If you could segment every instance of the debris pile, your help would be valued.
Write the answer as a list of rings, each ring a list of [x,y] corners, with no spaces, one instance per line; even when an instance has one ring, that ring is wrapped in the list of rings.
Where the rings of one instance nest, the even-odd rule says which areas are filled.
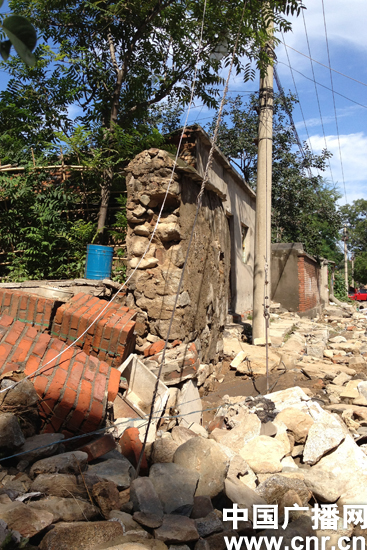
[[[87,550],[147,548],[153,550],[225,550],[225,537],[283,536],[283,546],[294,536],[323,536],[326,531],[313,529],[311,509],[317,504],[335,504],[341,519],[331,538],[330,544],[340,536],[359,536],[361,528],[350,522],[343,526],[343,505],[367,505],[367,380],[364,357],[367,352],[366,318],[355,310],[331,306],[316,323],[289,313],[272,314],[271,337],[275,339],[269,354],[270,375],[278,379],[289,374],[295,382],[290,387],[264,395],[224,395],[216,404],[214,418],[204,426],[199,388],[214,389],[227,385],[225,376],[219,374],[219,366],[200,364],[196,346],[178,341],[169,343],[159,384],[156,376],[162,365],[164,342],[151,342],[141,355],[130,354],[118,369],[87,353],[75,345],[40,374],[35,371],[65,348],[66,343],[19,320],[3,315],[0,319],[2,366],[0,380],[0,548],[5,540],[15,548],[27,547],[43,550],[83,549]],[[232,325],[224,339],[225,354],[231,367],[229,373],[240,381],[261,379],[266,369],[264,348],[253,348],[240,336],[241,330]],[[254,505],[278,506],[279,526],[283,523],[286,508],[298,506],[304,509],[291,511],[286,529],[268,529],[254,525]],[[248,511],[248,517],[234,524],[226,519],[225,512],[235,504]],[[64,307],[61,323],[73,323],[72,308]],[[147,422],[155,389],[156,395],[149,432]],[[68,393],[75,391],[73,406],[66,405]],[[95,433],[97,427],[102,427],[102,433]],[[38,381],[45,379],[43,389]]]

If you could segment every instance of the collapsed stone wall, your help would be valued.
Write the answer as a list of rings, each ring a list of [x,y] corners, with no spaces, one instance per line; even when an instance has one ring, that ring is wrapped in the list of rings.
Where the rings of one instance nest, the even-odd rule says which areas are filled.
[[[230,237],[228,224],[221,200],[215,192],[206,190],[204,196],[188,258],[187,265],[169,340],[195,341],[202,362],[213,361],[221,351],[222,333],[227,316],[230,261]],[[196,201],[202,179],[195,169],[179,159],[159,225],[149,250],[129,283],[126,302],[129,307],[133,307],[138,313],[136,321],[137,343],[143,345],[150,334],[160,338],[166,338],[176,294],[181,276],[196,210]],[[127,215],[128,225],[127,244],[128,276],[137,265],[147,246],[157,220],[170,179],[175,157],[168,152],[156,149],[151,149],[138,155],[127,167]]]

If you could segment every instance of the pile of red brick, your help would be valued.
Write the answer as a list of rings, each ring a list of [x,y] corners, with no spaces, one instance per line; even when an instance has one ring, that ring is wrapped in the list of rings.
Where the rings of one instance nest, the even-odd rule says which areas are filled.
[[[112,303],[78,343],[67,350],[68,345],[84,332],[102,309],[107,305],[105,301],[80,293],[69,302],[56,309],[57,305],[54,301],[21,292],[7,291],[0,291],[0,375],[11,371],[22,370],[30,378],[40,398],[39,412],[43,422],[42,432],[62,431],[66,436],[93,431],[99,427],[104,419],[108,402],[113,402],[119,390],[120,372],[113,366],[119,366],[134,347],[134,320],[136,312]],[[53,316],[52,334],[59,334],[58,339],[45,332],[51,325]]]

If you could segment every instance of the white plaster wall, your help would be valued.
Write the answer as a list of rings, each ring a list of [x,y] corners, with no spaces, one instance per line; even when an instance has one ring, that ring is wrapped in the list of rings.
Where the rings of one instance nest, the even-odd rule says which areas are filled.
[[[209,175],[210,183],[226,196],[223,205],[227,214],[233,217],[231,224],[232,228],[231,237],[232,241],[231,254],[231,282],[232,300],[231,309],[235,312],[240,314],[253,308],[253,278],[254,256],[255,224],[255,215],[256,201],[253,191],[248,189],[245,183],[222,164],[218,158],[214,158]],[[196,144],[197,171],[203,175],[209,152],[209,146],[203,143],[198,136]],[[247,251],[245,264],[242,258],[242,224],[248,227],[246,242]]]

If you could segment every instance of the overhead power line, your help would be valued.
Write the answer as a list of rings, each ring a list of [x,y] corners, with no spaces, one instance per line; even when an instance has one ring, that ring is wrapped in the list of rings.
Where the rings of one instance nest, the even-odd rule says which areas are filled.
[[[311,67],[312,71],[316,95],[320,118],[321,124],[324,140],[325,145],[325,149],[327,149],[327,144],[325,132],[322,115],[321,110],[320,102],[317,88],[314,69],[312,60],[311,56],[311,52],[309,40],[304,12],[304,10],[302,10],[302,14],[304,25],[304,26],[310,59]],[[334,184],[334,180],[331,166],[330,159],[329,160],[329,165],[332,183]]]
[[[299,74],[308,80],[309,80],[326,89],[332,91],[331,88],[319,82],[314,79],[309,77],[300,71],[296,69],[292,66],[280,61],[278,61],[278,63],[290,68],[290,69]],[[367,105],[364,105],[334,90],[334,94],[338,95],[351,102],[365,109],[367,109]]]
[[[310,137],[307,126],[303,110],[299,95],[294,76],[290,61],[288,50],[285,44],[284,39],[283,31],[282,30],[283,42],[288,62],[292,78],[295,91],[299,106],[301,114],[304,124],[308,140],[309,145],[312,153],[313,153],[312,145],[310,139]]]
[[[346,189],[343,164],[341,147],[339,129],[337,114],[333,82],[332,71],[330,66],[331,64],[329,47],[327,29],[326,21],[324,4],[324,0],[322,0],[322,5],[324,25],[326,42],[327,52],[330,71],[330,77],[332,92],[334,111],[337,134],[339,153],[340,162],[345,196],[346,204],[348,203]]]
[[[284,38],[283,39],[283,45],[292,50],[306,58],[309,59],[314,62],[342,76],[355,82],[367,87],[367,84],[354,78],[347,75],[333,68],[322,63],[303,53],[285,43]],[[329,64],[330,66],[330,61]]]

